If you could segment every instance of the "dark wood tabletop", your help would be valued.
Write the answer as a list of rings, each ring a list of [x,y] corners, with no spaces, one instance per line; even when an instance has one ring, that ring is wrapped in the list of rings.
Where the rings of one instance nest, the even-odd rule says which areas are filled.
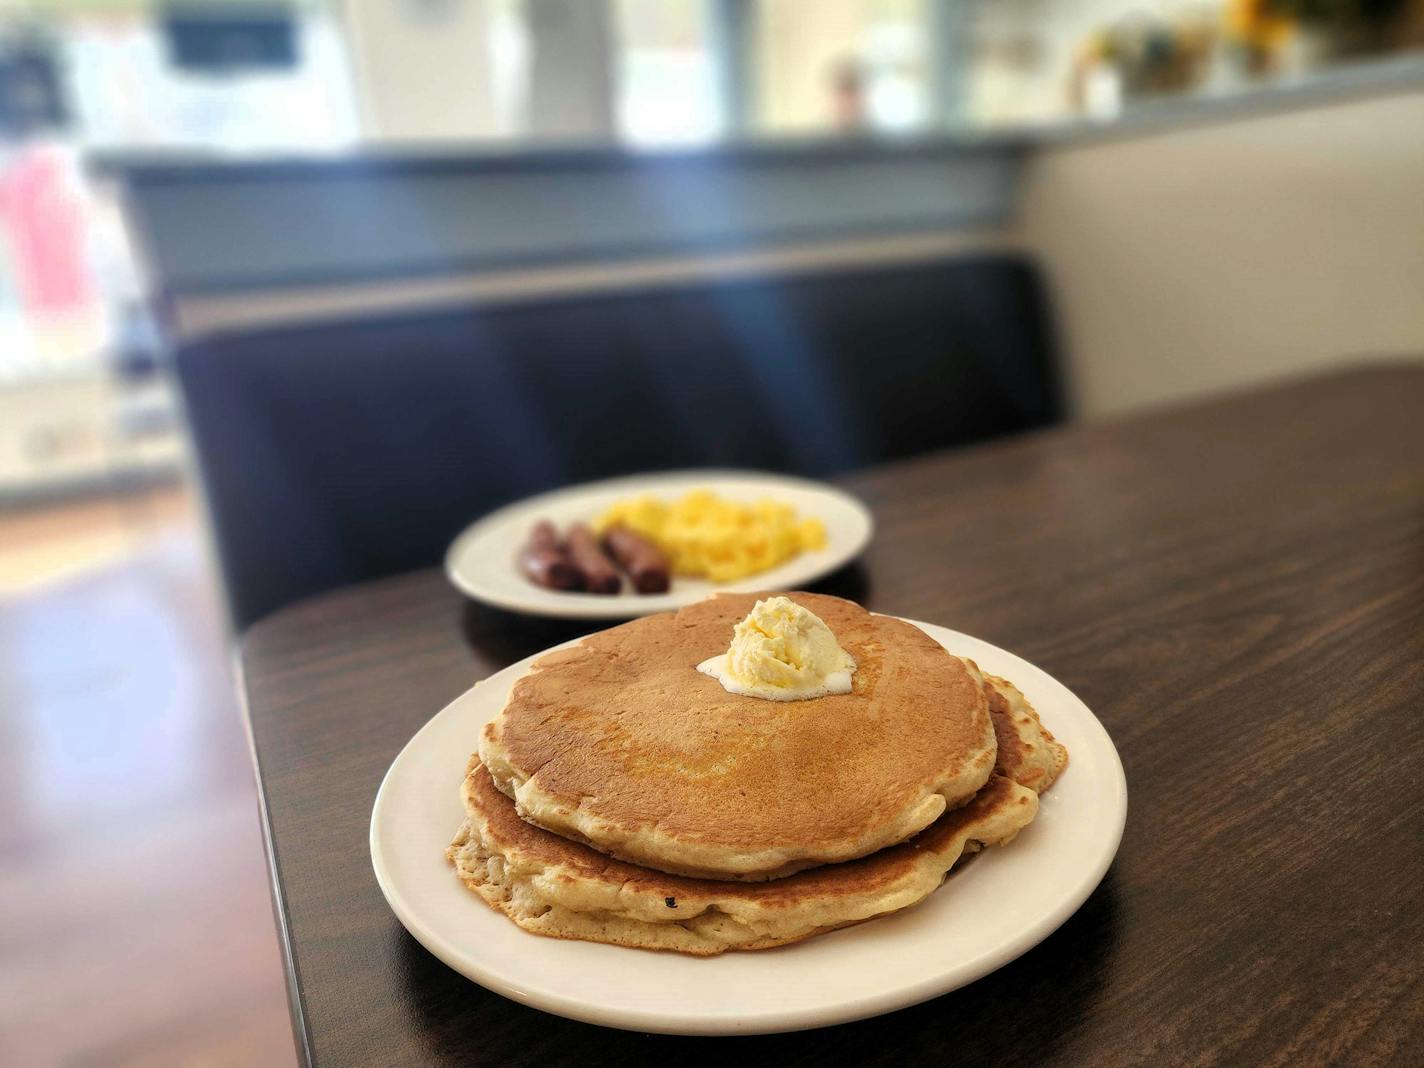
[[[1113,736],[1127,771],[1130,811],[1121,850],[1101,886],[1057,932],[1017,961],[957,992],[886,1016],[818,1031],[734,1039],[697,1039],[619,1032],[554,1017],[483,990],[437,961],[407,934],[386,906],[372,874],[366,839],[372,802],[386,768],[419,726],[484,675],[593,627],[522,618],[465,603],[435,569],[338,592],[283,611],[253,627],[242,644],[242,664],[301,1053],[317,1065],[561,1064],[684,1058],[699,1052],[757,1063],[1174,1064],[1424,1063],[1424,364],[1382,364],[1116,421],[1057,430],[863,471],[842,480],[875,511],[877,537],[862,559],[818,586],[885,612],[941,623],[1012,650],[1044,668],[1082,696]]]

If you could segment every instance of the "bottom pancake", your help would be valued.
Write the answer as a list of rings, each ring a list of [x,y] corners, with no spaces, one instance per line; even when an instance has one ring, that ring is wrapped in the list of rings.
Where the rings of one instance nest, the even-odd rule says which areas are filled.
[[[468,817],[447,853],[468,887],[524,928],[537,934],[710,956],[730,949],[753,950],[785,944],[914,905],[938,887],[959,857],[987,845],[1007,842],[1037,814],[1037,794],[1001,776],[994,776],[969,804],[955,810],[909,841],[855,861],[819,867],[771,882],[744,884],[671,875],[628,864],[523,822],[510,799],[497,790],[487,770],[475,759],[465,781],[464,796]]]
[[[935,890],[960,858],[989,845],[1006,844],[1036,816],[1038,795],[1066,765],[1067,753],[1044,729],[1018,690],[996,679],[989,701],[1001,745],[997,772],[967,805],[951,811],[910,840],[854,861],[823,866],[769,882],[742,884],[672,875],[629,864],[524,822],[477,758],[472,759],[461,791],[468,816],[446,854],[467,886],[524,929],[538,934],[706,956],[730,950],[755,950],[786,944],[915,905]]]

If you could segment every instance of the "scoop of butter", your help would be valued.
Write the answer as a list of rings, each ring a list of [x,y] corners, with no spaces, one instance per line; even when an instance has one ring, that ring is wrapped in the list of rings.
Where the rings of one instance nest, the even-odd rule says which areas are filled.
[[[829,627],[814,613],[781,595],[756,602],[750,613],[734,629],[734,635],[728,651],[698,664],[696,670],[716,678],[727,692],[770,700],[791,701],[851,692],[855,660],[840,647]]]

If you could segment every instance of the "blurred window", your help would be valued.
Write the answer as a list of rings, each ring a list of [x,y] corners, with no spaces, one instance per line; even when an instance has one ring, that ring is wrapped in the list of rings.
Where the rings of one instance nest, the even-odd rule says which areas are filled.
[[[111,189],[84,181],[82,155],[89,150],[191,147],[238,151],[311,151],[354,143],[359,129],[341,29],[330,11],[312,4],[241,9],[227,4],[222,11],[262,11],[264,18],[208,20],[199,6],[77,3],[0,8],[0,375],[0,383],[80,372],[100,364],[138,300],[139,282]],[[177,28],[163,13],[199,12]]]
[[[139,15],[76,17],[63,27],[64,57],[77,117],[76,139],[90,147],[200,146],[236,150],[305,150],[337,146],[357,140],[358,128],[350,78],[339,28],[328,13],[316,9],[298,14],[293,25],[291,65],[180,66],[175,60],[215,46],[198,39],[178,51],[164,21]]]
[[[754,81],[756,95],[753,122],[758,131],[773,133],[905,131],[924,126],[930,119],[930,43],[929,10],[933,0],[757,0],[752,35],[755,50]]]
[[[487,0],[491,103],[497,137],[518,137],[525,129],[529,90],[531,42],[521,0]]]
[[[711,39],[711,0],[615,0],[618,39],[616,117],[621,135],[630,142],[650,144],[705,143],[724,133],[726,120],[718,89],[717,70]]]

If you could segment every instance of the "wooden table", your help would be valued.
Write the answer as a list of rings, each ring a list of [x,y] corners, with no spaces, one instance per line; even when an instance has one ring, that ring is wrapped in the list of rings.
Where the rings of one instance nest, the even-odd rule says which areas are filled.
[[[1107,725],[1126,765],[1131,809],[1121,850],[1105,881],[1072,919],[1028,955],[962,990],[889,1016],[815,1032],[726,1040],[651,1036],[607,1030],[546,1015],[483,990],[439,963],[408,936],[386,907],[372,875],[366,842],[372,800],[385,769],[417,727],[482,676],[587,628],[510,616],[464,603],[433,570],[328,595],[269,617],[248,632],[241,656],[301,1050],[317,1065],[512,1064],[655,1058],[675,1063],[700,1051],[751,1063],[898,1062],[1034,1065],[1424,1063],[1424,507],[1424,364],[1381,365],[1117,422],[1056,431],[861,472],[843,481],[875,510],[879,532],[862,560],[820,587],[887,612],[944,623],[1025,655],[1074,689]]]

